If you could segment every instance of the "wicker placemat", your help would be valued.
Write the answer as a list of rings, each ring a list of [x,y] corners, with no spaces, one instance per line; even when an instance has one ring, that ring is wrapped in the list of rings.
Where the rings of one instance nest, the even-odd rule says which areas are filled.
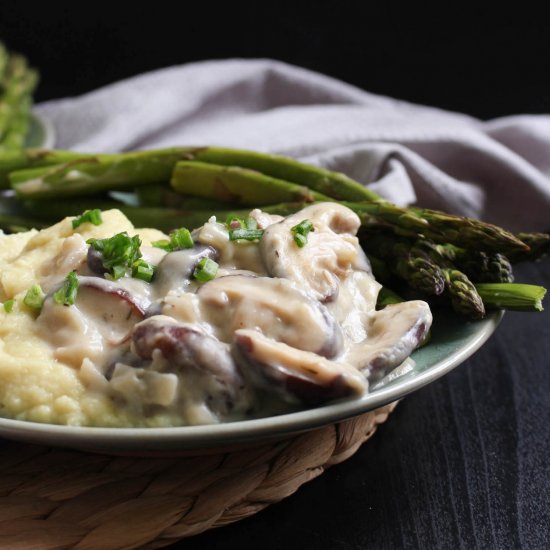
[[[325,469],[350,457],[375,431],[395,407],[395,402],[355,418],[276,442],[230,452],[189,457],[147,458],[100,455],[0,440],[0,548],[14,550],[103,549],[159,548],[193,535],[243,519],[292,494],[303,484],[323,473]]]

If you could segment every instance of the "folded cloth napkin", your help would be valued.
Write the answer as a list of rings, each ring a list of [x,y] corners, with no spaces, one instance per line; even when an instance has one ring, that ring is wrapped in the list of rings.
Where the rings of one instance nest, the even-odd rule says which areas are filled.
[[[196,63],[159,70],[113,84],[79,97],[51,101],[37,106],[37,112],[53,123],[57,138],[56,147],[85,151],[120,151],[180,145],[223,145],[283,154],[346,173],[397,204],[416,203],[421,206],[481,218],[514,230],[550,230],[550,115],[526,115],[507,117],[484,122],[466,115],[418,105],[372,94],[331,78],[277,61],[232,59]]]

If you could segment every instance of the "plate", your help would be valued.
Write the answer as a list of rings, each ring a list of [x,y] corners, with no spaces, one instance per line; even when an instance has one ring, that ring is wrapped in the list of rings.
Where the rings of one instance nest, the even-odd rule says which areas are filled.
[[[55,141],[55,131],[53,126],[50,121],[42,117],[35,112],[30,114],[29,129],[25,144],[25,147],[30,148],[41,148],[50,149],[54,147]]]
[[[340,401],[316,408],[265,418],[213,425],[164,428],[113,428],[61,426],[6,419],[0,419],[0,436],[32,443],[66,447],[93,452],[138,455],[149,455],[227,449],[280,439],[358,415],[399,399],[444,375],[464,361],[483,345],[495,330],[502,317],[502,313],[493,313],[481,321],[470,322],[458,317],[447,310],[435,311],[430,343],[412,354],[413,364],[393,372],[373,387],[369,393],[357,399]]]

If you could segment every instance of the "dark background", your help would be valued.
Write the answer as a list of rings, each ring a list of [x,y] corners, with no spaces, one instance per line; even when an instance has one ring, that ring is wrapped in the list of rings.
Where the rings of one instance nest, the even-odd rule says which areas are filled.
[[[368,2],[296,2],[292,4],[256,2],[245,10],[238,3],[156,2],[130,6],[114,0],[110,2],[59,2],[25,3],[3,2],[0,6],[0,36],[10,48],[26,53],[34,65],[41,69],[42,79],[37,96],[38,100],[77,95],[120,79],[161,67],[204,59],[238,57],[270,57],[328,74],[373,92],[487,118],[523,112],[541,113],[550,111],[550,35],[545,17],[535,13],[525,19],[517,9],[499,8],[498,14],[478,8],[474,12],[445,4],[445,11],[403,13],[396,5],[386,4],[383,8]]]
[[[445,11],[411,17],[392,5],[376,9],[368,3],[295,3],[293,8],[259,2],[245,11],[234,4],[181,4],[153,3],[130,7],[115,3],[53,3],[0,5],[0,38],[11,48],[25,53],[42,74],[37,100],[76,95],[144,71],[202,59],[237,57],[270,57],[319,71],[376,93],[487,118],[519,113],[546,113],[550,111],[550,38],[546,18],[536,12],[526,20],[517,6],[508,14],[500,7],[498,21],[492,12],[467,12],[445,5]],[[508,314],[497,333],[481,351],[449,375],[407,398],[377,435],[353,457],[302,488],[297,494],[248,520],[180,543],[177,548],[343,549],[416,548],[550,548],[549,416],[550,370],[549,311],[542,314]],[[549,260],[517,270],[519,281],[550,285]]]

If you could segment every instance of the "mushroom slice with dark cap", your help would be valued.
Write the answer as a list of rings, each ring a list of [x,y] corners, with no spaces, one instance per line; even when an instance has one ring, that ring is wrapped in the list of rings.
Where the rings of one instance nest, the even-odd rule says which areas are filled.
[[[248,405],[244,382],[230,353],[229,346],[219,341],[214,337],[199,330],[196,326],[179,323],[169,316],[158,315],[149,318],[136,325],[132,332],[132,350],[142,359],[150,361],[158,361],[160,355],[163,361],[162,371],[176,373],[186,380],[185,386],[195,393],[194,399],[205,402],[209,408],[222,415],[242,409]]]
[[[146,297],[137,292],[132,292],[131,286],[127,288],[116,282],[96,277],[78,276],[79,287],[74,305],[70,306],[59,305],[52,297],[57,288],[53,288],[47,297],[37,321],[37,331],[55,347],[55,357],[79,368],[85,357],[100,365],[104,365],[113,349],[117,347],[122,349],[132,327],[143,319],[145,310],[150,303]],[[136,288],[140,287],[140,281],[132,281]]]
[[[404,361],[418,346],[425,338],[431,325],[432,317],[428,304],[419,300],[415,300],[396,304],[388,305],[383,309],[373,313],[366,327],[367,338],[363,341],[353,345],[345,355],[345,360],[355,366],[365,374],[371,382],[379,380]]]
[[[364,376],[356,369],[348,364],[331,361],[313,353],[294,348],[266,337],[256,330],[236,330],[234,339],[235,354],[254,383],[265,390],[274,392],[286,401],[303,403],[307,405],[317,405],[331,400],[353,396],[359,396],[367,391],[368,384]]]
[[[331,358],[340,352],[343,342],[341,330],[326,307],[301,290],[292,282],[284,279],[238,275],[231,275],[218,278],[204,284],[197,293],[204,318],[217,327],[222,341],[231,342],[233,332],[239,329],[254,328],[275,339],[286,343],[291,346]]]
[[[350,268],[368,269],[368,265],[360,248],[355,234],[360,226],[360,221],[357,215],[347,207],[334,203],[319,203],[307,207],[296,214],[289,216],[282,221],[268,226],[265,230],[259,245],[263,260],[269,275],[290,279],[309,292],[322,302],[330,301],[336,298],[338,292],[340,280],[346,276]],[[291,229],[304,220],[312,221],[314,229],[307,235],[307,243],[300,248],[295,241]]]

